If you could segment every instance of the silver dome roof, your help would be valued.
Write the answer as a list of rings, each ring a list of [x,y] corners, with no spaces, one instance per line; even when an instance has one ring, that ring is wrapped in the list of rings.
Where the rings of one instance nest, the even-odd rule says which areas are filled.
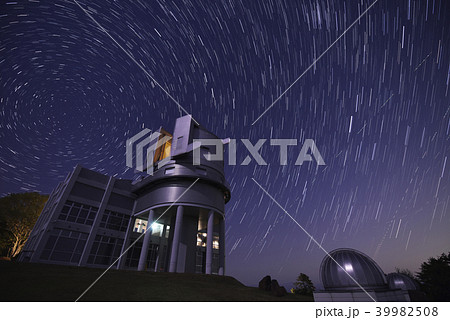
[[[404,274],[398,273],[391,273],[387,275],[387,281],[390,289],[414,290],[419,290],[419,284],[415,280],[408,276]]]
[[[361,290],[359,286],[348,275],[352,277],[365,289],[387,288],[387,282],[383,271],[371,258],[361,252],[353,249],[342,248],[329,252],[330,256],[326,256],[321,263],[320,272],[320,276],[322,280],[324,288],[327,290]]]

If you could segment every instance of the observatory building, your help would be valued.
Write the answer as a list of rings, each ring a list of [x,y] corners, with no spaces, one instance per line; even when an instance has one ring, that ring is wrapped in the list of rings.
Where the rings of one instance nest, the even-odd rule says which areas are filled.
[[[340,302],[361,301],[393,301],[411,301],[420,296],[418,292],[418,286],[412,279],[405,275],[396,273],[389,274],[386,278],[384,273],[374,260],[363,253],[353,249],[337,249],[330,252],[323,260],[320,267],[320,277],[323,284],[324,290],[314,292],[314,301],[325,302],[336,301]]]
[[[404,274],[398,273],[391,273],[386,276],[389,288],[394,289],[398,289],[412,291],[417,291],[421,290],[419,285],[415,280],[408,276]]]
[[[147,153],[147,160],[154,159],[149,167],[153,172],[134,181],[115,178],[78,166],[53,191],[34,227],[19,259],[23,261],[97,267],[106,267],[113,264],[119,269],[131,269],[167,272],[181,272],[215,274],[223,275],[225,271],[225,204],[230,200],[230,189],[225,179],[223,160],[207,160],[205,156],[222,152],[224,147],[213,150],[214,146],[195,146],[194,139],[220,139],[199,125],[189,116],[177,118],[173,135],[161,128],[157,131],[155,147],[152,154]],[[141,135],[137,145],[141,148],[151,142],[152,137],[146,138]],[[193,157],[194,152],[200,152],[200,161],[194,165]]]

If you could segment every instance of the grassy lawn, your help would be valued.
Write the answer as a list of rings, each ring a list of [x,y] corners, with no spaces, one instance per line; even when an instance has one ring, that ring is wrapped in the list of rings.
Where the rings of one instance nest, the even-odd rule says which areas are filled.
[[[312,297],[289,294],[283,297],[272,297],[270,293],[261,291],[257,288],[245,286],[233,277],[196,274],[185,274],[142,272],[110,269],[86,294],[80,301],[292,301],[313,301]],[[0,301],[73,301],[104,271],[101,269],[52,265],[0,261]]]

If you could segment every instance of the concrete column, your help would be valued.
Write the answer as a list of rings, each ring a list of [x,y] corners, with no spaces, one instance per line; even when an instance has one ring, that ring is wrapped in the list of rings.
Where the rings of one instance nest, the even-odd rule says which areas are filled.
[[[150,210],[148,219],[147,223],[147,227],[145,232],[144,237],[142,248],[140,255],[138,266],[138,271],[142,271],[145,270],[148,251],[148,247],[150,242],[152,231],[152,230],[151,226],[154,220],[154,210]]]
[[[121,251],[117,265],[116,269],[123,269],[125,264],[126,257],[128,246],[129,240],[133,231],[133,230],[135,223],[135,219],[133,215],[134,214],[131,214],[127,229],[125,235]]]
[[[206,264],[205,273],[207,274],[211,274],[212,272],[213,242],[214,216],[214,212],[212,209],[208,214],[207,234],[206,255]]]
[[[179,244],[181,233],[183,221],[183,214],[184,210],[183,206],[178,206],[176,216],[175,227],[173,231],[173,236],[171,254],[169,272],[176,272],[177,269],[178,251]]]
[[[102,199],[96,216],[93,223],[89,234],[82,254],[78,266],[82,266],[86,265],[87,261],[89,255],[97,233],[102,217],[104,213],[115,183],[115,177],[110,177]]]
[[[225,275],[225,221],[224,217],[220,217],[219,224],[219,275]]]

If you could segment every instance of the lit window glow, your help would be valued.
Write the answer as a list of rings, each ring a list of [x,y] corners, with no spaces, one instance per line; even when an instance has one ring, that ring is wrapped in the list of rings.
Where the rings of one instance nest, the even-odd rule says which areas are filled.
[[[197,236],[197,246],[200,247],[206,247],[207,239],[207,233],[198,233]],[[213,239],[213,249],[219,249],[219,245],[218,236],[214,236]]]
[[[133,231],[136,232],[141,233],[145,232],[145,231],[147,227],[147,221],[145,220],[140,219],[136,219],[135,222],[135,226],[134,224]]]
[[[147,227],[148,221],[146,220],[138,219],[137,218],[135,222],[134,229],[133,227],[134,232],[143,233],[147,230],[148,225]],[[161,237],[163,232],[164,226],[163,224],[156,222],[155,222],[151,224],[152,232],[152,236],[156,236]]]
[[[161,237],[163,232],[164,225],[156,222],[155,222],[151,224],[152,230],[152,236],[156,236]]]

